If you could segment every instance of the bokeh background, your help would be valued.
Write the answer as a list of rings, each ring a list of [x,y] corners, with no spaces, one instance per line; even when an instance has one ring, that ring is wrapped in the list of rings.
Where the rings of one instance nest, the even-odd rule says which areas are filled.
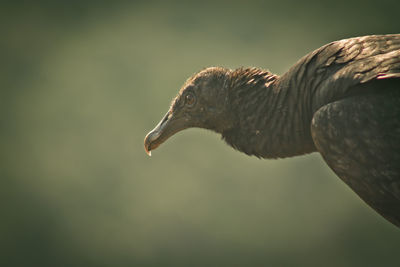
[[[0,7],[1,50],[0,135],[1,162],[0,199],[0,266],[299,266],[395,266],[399,259],[400,231],[369,208],[342,182],[337,178],[316,153],[284,160],[260,160],[237,152],[224,144],[216,134],[200,129],[186,130],[171,138],[148,158],[143,149],[143,139],[167,110],[170,102],[186,78],[203,67],[218,66],[232,68],[250,66],[266,68],[281,75],[302,56],[328,42],[348,37],[372,34],[396,33],[400,32],[399,1],[231,1],[227,2],[209,1],[82,1],[36,1],[21,3],[4,0]]]

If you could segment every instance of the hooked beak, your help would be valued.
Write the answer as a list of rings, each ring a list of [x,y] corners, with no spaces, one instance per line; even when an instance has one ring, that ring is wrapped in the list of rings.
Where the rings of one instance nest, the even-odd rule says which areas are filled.
[[[147,154],[151,157],[151,150],[155,149],[164,142],[170,137],[177,132],[182,130],[186,128],[183,124],[183,120],[176,119],[170,112],[167,112],[160,122],[157,125],[154,129],[147,134],[144,140],[144,147]]]

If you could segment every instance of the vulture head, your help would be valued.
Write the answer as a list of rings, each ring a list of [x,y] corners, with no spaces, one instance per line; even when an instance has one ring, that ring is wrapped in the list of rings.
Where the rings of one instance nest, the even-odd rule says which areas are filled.
[[[232,126],[232,118],[229,117],[228,97],[227,90],[229,86],[229,76],[230,70],[218,67],[211,67],[198,72],[186,81],[173,101],[168,111],[155,128],[146,135],[144,142],[146,152],[150,155],[152,150],[156,148],[170,137],[176,133],[187,128],[194,127],[209,129],[221,133]]]

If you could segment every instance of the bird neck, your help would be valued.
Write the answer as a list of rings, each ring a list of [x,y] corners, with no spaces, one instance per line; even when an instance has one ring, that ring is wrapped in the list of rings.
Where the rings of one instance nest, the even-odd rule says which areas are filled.
[[[305,119],[306,115],[302,107],[304,103],[298,95],[295,88],[291,88],[289,84],[282,83],[277,75],[271,74],[269,71],[252,68],[253,69],[239,69],[234,71],[231,75],[231,80],[229,96],[229,112],[233,114],[232,118],[234,122],[232,127],[222,132],[223,139],[234,148],[249,155],[253,155],[264,158],[280,158],[287,157],[309,153],[316,150],[311,137],[310,128],[311,116]]]

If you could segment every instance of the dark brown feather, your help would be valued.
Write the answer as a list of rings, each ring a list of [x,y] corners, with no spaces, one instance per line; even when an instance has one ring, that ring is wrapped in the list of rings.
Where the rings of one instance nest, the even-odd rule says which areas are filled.
[[[400,227],[400,33],[391,35],[375,35],[342,40],[330,43],[308,54],[298,61],[290,70],[280,77],[265,70],[254,68],[242,68],[231,70],[216,67],[204,69],[187,80],[170,108],[169,113],[155,129],[149,133],[145,140],[146,149],[150,150],[166,140],[171,134],[189,127],[199,127],[213,130],[221,135],[227,143],[239,151],[262,158],[284,158],[318,151],[335,173],[367,203],[388,220]],[[185,97],[189,92],[197,98],[196,106],[192,107],[185,104]]]

